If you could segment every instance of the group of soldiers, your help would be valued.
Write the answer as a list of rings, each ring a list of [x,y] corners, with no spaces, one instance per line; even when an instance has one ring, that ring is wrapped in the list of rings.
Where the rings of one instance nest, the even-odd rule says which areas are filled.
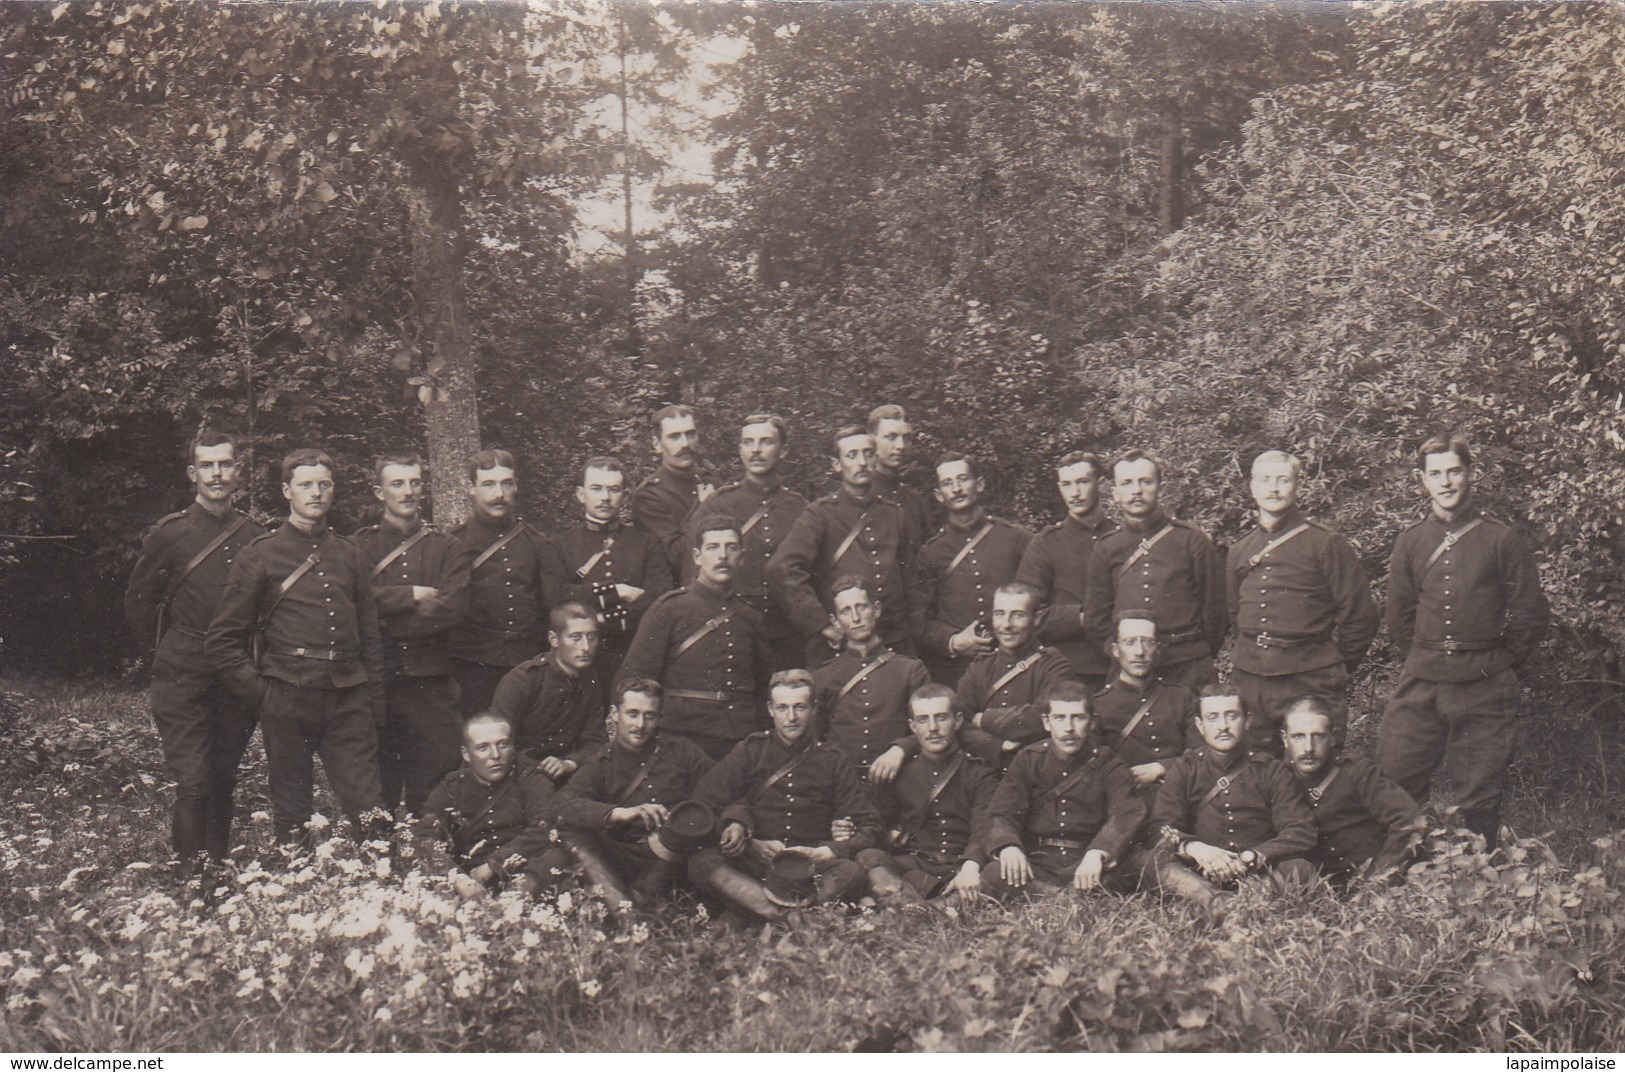
[[[1064,454],[1053,467],[1066,518],[1036,534],[989,513],[977,460],[954,451],[936,459],[932,507],[900,478],[914,434],[903,408],[886,404],[828,439],[836,491],[809,503],[779,479],[789,428],[773,414],[748,415],[739,431],[740,480],[715,491],[699,479],[696,413],[672,404],[650,417],[659,466],[630,493],[621,461],[600,455],[581,464],[576,521],[545,534],[515,516],[518,476],[509,452],[485,449],[468,461],[469,520],[445,532],[424,522],[424,464],[411,453],[378,457],[373,488],[383,517],[346,539],[327,528],[336,465],[320,450],[295,450],[280,465],[288,521],[270,533],[234,509],[239,445],[228,435],[200,432],[188,449],[195,501],[148,531],[125,601],[132,630],[156,640],[151,705],[176,788],[172,842],[184,875],[228,854],[237,769],[256,725],[262,729],[277,840],[296,845],[310,838],[314,756],[362,837],[380,835],[395,811],[416,815],[419,854],[471,898],[508,885],[533,892],[577,880],[604,889],[611,904],[649,905],[684,884],[755,918],[777,919],[800,905],[865,898],[925,912],[946,897],[1000,897],[1052,887],[1150,887],[1212,908],[1249,873],[1289,885],[1324,873],[1336,884],[1396,867],[1414,844],[1434,771],[1448,771],[1461,824],[1495,846],[1520,697],[1515,669],[1539,643],[1550,616],[1530,550],[1510,527],[1479,512],[1471,447],[1459,435],[1432,436],[1416,452],[1428,515],[1398,537],[1390,562],[1386,624],[1405,666],[1382,720],[1375,759],[1342,753],[1350,681],[1380,628],[1367,576],[1348,540],[1298,509],[1301,462],[1284,451],[1264,451],[1251,465],[1258,526],[1221,556],[1208,535],[1163,508],[1164,464],[1150,452]],[[1221,685],[1214,660],[1231,634],[1231,677]]]

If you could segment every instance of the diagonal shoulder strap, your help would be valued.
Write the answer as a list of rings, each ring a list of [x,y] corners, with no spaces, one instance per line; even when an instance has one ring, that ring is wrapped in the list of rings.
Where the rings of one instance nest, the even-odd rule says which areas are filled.
[[[674,662],[708,635],[731,619],[734,613],[734,608],[728,608],[718,615],[710,619],[681,642],[672,655],[670,661]]]
[[[1458,542],[1469,533],[1484,523],[1484,517],[1477,517],[1458,530],[1447,533],[1443,540],[1434,550],[1426,561],[1421,571],[1422,576],[1426,574],[1438,560]]]
[[[856,541],[870,518],[868,510],[864,510],[851,530],[838,546],[832,559],[831,563],[838,563]]]
[[[164,617],[168,607],[179,590],[186,577],[198,567],[248,523],[247,516],[239,516],[236,521],[224,530],[192,557],[176,574],[171,580],[158,607],[158,635],[160,640],[164,631]]]
[[[953,572],[985,537],[993,530],[994,526],[992,522],[988,520],[982,527],[959,551],[950,562],[946,568],[943,575],[945,578]]]
[[[1162,688],[1161,683],[1153,683],[1132,718],[1119,733],[1119,741],[1126,741],[1131,737],[1133,732],[1149,713],[1160,695]]]
[[[891,660],[897,654],[892,650],[888,649],[880,654],[874,661],[864,666],[843,685],[834,698],[837,703],[842,699],[859,684],[874,672],[882,665]]]
[[[906,846],[919,832],[924,826],[929,817],[931,808],[964,766],[965,756],[964,751],[958,751],[954,756],[945,775],[932,789],[925,800],[916,820],[908,829],[901,831],[894,843],[895,848]]]
[[[622,806],[629,805],[637,791],[647,780],[659,756],[659,744],[657,740],[649,757],[640,767],[635,777],[617,797],[617,803]]]
[[[281,582],[274,597],[261,616],[261,629],[268,623],[272,614],[288,592],[305,574],[322,560],[322,556],[332,545],[334,538],[330,529],[325,540],[286,578]]]
[[[525,522],[518,522],[510,531],[493,543],[471,563],[471,572],[478,569],[494,555],[514,540],[525,526]]]
[[[1053,786],[1041,793],[1039,799],[1045,803],[1059,799],[1068,791],[1077,785],[1088,773],[1091,768],[1095,765],[1096,755],[1093,754],[1077,768]]]
[[[1133,566],[1174,529],[1174,524],[1170,522],[1154,534],[1140,541],[1134,551],[1124,563],[1122,569],[1126,571]]]
[[[1237,571],[1238,579],[1243,579],[1255,568],[1273,551],[1305,531],[1311,526],[1306,522],[1302,522],[1289,531],[1269,541],[1257,552],[1248,558],[1244,564]]]
[[[1013,680],[1031,668],[1039,659],[1043,653],[1041,648],[1014,665],[996,680],[989,689],[988,695],[989,700]]]
[[[512,772],[498,787],[496,791],[490,797],[464,824],[463,828],[465,833],[469,832],[496,807],[507,800],[512,794],[514,784],[520,776],[517,772]]]
[[[1220,777],[1204,797],[1198,807],[1206,806],[1215,800],[1220,793],[1239,783],[1246,769],[1245,760],[1243,764],[1234,775],[1225,775]]]
[[[615,540],[615,536],[611,535],[604,538],[601,549],[588,558],[582,565],[575,570],[575,575],[578,580],[584,580],[611,549]]]
[[[1312,807],[1317,806],[1341,770],[1340,766],[1334,765],[1331,770],[1321,782],[1307,791]]]
[[[810,745],[792,757],[765,780],[757,788],[751,795],[753,804],[766,791],[781,781],[801,765],[806,762],[817,749],[817,745]]]
[[[769,512],[771,505],[771,500],[765,502],[741,525],[741,537],[748,534],[754,527],[764,519]]]
[[[376,564],[369,575],[369,581],[374,580],[379,576],[393,563],[430,534],[431,530],[426,523]]]

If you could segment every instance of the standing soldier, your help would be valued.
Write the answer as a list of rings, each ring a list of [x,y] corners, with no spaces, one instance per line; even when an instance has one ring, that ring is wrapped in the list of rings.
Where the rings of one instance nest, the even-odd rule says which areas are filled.
[[[768,564],[768,578],[776,598],[808,641],[821,635],[833,651],[842,641],[840,629],[829,618],[833,603],[830,587],[835,578],[854,573],[873,586],[868,591],[883,609],[878,628],[884,643],[905,655],[914,653],[914,603],[909,584],[920,537],[901,506],[880,496],[874,486],[875,438],[858,426],[846,426],[834,435],[832,464],[842,483],[839,491],[809,504]]]
[[[1529,547],[1508,525],[1483,515],[1472,495],[1473,464],[1470,446],[1461,435],[1435,435],[1420,446],[1417,471],[1433,506],[1428,517],[1399,536],[1390,563],[1386,622],[1396,648],[1406,658],[1401,677],[1384,715],[1377,750],[1378,765],[1418,802],[1426,801],[1432,774],[1442,761],[1454,784],[1462,823],[1495,847],[1521,694],[1515,669],[1536,649],[1548,625],[1549,609]]]
[[[1318,521],[1304,517],[1297,508],[1301,464],[1295,456],[1279,451],[1266,451],[1253,462],[1251,490],[1259,511],[1259,527],[1230,547],[1226,571],[1229,612],[1237,637],[1232,653],[1234,680],[1250,713],[1251,747],[1281,752],[1281,722],[1287,702],[1306,695],[1324,698],[1347,717],[1347,683],[1374,639],[1380,622],[1359,557],[1346,539]]]
[[[684,527],[690,544],[698,526],[716,514],[742,518],[743,551],[734,587],[740,598],[760,612],[765,621],[775,671],[800,666],[804,660],[804,641],[793,621],[771,594],[766,564],[808,504],[803,496],[781,485],[778,466],[787,442],[787,426],[780,417],[770,414],[747,415],[740,433],[739,452],[744,473],[741,481],[728,485],[694,508]],[[685,582],[693,578],[693,564],[685,561],[682,574]]]
[[[276,834],[282,844],[302,842],[312,813],[313,759],[317,754],[341,806],[362,832],[389,818],[381,811],[376,728],[383,702],[381,641],[368,564],[355,544],[331,532],[325,521],[334,495],[334,463],[324,452],[306,448],[289,454],[281,463],[282,493],[291,506],[287,524],[249,544],[237,557],[205,641],[205,652],[241,700],[257,704],[266,752]]]
[[[152,711],[170,774],[177,783],[172,821],[172,842],[182,877],[189,877],[201,853],[217,861],[229,852],[233,794],[240,761],[256,726],[254,706],[232,695],[204,651],[204,640],[232,564],[244,547],[265,529],[233,509],[231,498],[240,483],[236,441],[230,436],[203,430],[189,444],[186,473],[195,490],[193,504],[160,520],[147,532],[125,596],[125,614],[132,632],[140,641],[156,640],[151,697]]]
[[[452,678],[448,640],[468,611],[468,560],[457,540],[434,530],[421,519],[422,459],[414,454],[383,455],[376,460],[374,494],[384,504],[382,521],[357,531],[354,540],[369,571],[383,639],[385,694],[384,722],[379,728],[379,763],[384,805],[392,809],[403,801],[409,813],[418,813],[431,790],[459,764],[462,735],[456,681]]]
[[[517,489],[513,455],[504,450],[482,450],[469,463],[470,494],[473,507],[470,517],[450,533],[463,544],[471,573],[468,620],[452,635],[452,669],[460,690],[464,718],[488,709],[499,681],[513,667],[537,655],[545,646],[544,538],[528,524],[514,517]]]
[[[1161,460],[1144,451],[1130,450],[1113,465],[1113,495],[1122,514],[1122,527],[1100,540],[1090,561],[1085,607],[1086,632],[1103,651],[1112,638],[1112,628],[1119,612],[1138,611],[1156,621],[1161,635],[1159,676],[1164,680],[1196,690],[1217,680],[1213,660],[1222,645],[1227,629],[1222,566],[1213,542],[1193,524],[1171,518],[1158,506],[1165,469]]]
[[[1096,544],[1115,529],[1100,503],[1100,488],[1105,475],[1104,463],[1096,454],[1073,451],[1063,456],[1056,465],[1057,487],[1067,510],[1067,518],[1037,534],[1028,546],[1015,578],[1038,589],[1051,609],[1039,631],[1039,640],[1056,648],[1071,664],[1074,674],[1095,690],[1104,687],[1112,667],[1101,647],[1088,639],[1084,627],[1084,606],[1089,564]]]
[[[662,595],[647,613],[622,666],[622,676],[635,673],[660,682],[664,688],[663,734],[684,737],[715,759],[725,756],[734,744],[755,731],[759,718],[758,695],[772,673],[762,617],[735,593],[732,586],[741,552],[740,524],[731,517],[715,516],[698,527],[693,554],[698,571],[693,584]]]
[[[683,405],[667,405],[654,413],[651,419],[653,431],[652,442],[660,461],[657,470],[645,478],[633,492],[630,506],[633,526],[645,533],[665,550],[672,575],[678,576],[685,555],[682,543],[683,522],[694,506],[710,497],[714,490],[711,485],[701,483],[697,469],[700,456],[700,439],[693,409]]]
[[[899,737],[909,732],[909,697],[930,681],[922,661],[896,652],[886,646],[876,633],[880,606],[870,597],[865,580],[849,574],[833,584],[834,618],[844,637],[843,651],[814,672],[815,694],[825,740],[838,746],[864,775],[869,765]]]
[[[606,687],[614,678],[644,615],[656,598],[674,586],[666,547],[643,530],[621,525],[620,516],[624,493],[624,471],[619,459],[600,455],[585,462],[576,498],[583,508],[583,519],[554,533],[543,546],[544,580],[549,607],[568,601],[578,601],[595,610],[599,628],[598,678]]]
[[[901,473],[913,440],[913,429],[902,406],[892,404],[884,404],[872,410],[868,417],[867,430],[876,442],[874,481],[877,493],[901,506],[922,540],[932,528],[928,501],[919,491],[902,484]]]
[[[986,513],[980,502],[986,486],[972,459],[959,452],[947,452],[937,460],[935,499],[947,509],[947,519],[941,530],[924,545],[919,556],[916,590],[925,614],[919,647],[934,680],[954,688],[972,660],[995,649],[989,621],[993,592],[1000,585],[1014,579],[1032,535],[1025,529]]]

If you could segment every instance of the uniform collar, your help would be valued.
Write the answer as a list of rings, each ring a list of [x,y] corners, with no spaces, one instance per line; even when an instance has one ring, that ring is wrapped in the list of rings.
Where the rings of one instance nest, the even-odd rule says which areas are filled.
[[[1122,522],[1124,528],[1138,535],[1143,536],[1156,532],[1169,523],[1170,519],[1168,514],[1159,505],[1142,523],[1124,515]]]
[[[669,467],[663,460],[657,470],[657,475],[664,481],[673,483],[689,489],[696,488],[699,482],[699,478],[695,466],[686,471],[680,471]]]
[[[402,529],[389,520],[387,515],[381,518],[378,526],[380,531],[390,533],[403,537],[409,537],[421,529],[424,524],[421,514],[414,518],[410,527]]]
[[[1259,523],[1261,531],[1270,536],[1287,531],[1301,521],[1303,517],[1301,510],[1295,505],[1272,526],[1266,526],[1261,511]]]
[[[1105,526],[1108,522],[1104,510],[1097,504],[1094,509],[1087,514],[1081,519],[1073,517],[1069,512],[1062,524],[1078,528],[1091,533]]]
[[[618,518],[608,522],[599,522],[583,514],[582,525],[588,532],[611,534],[618,531],[621,526]]]

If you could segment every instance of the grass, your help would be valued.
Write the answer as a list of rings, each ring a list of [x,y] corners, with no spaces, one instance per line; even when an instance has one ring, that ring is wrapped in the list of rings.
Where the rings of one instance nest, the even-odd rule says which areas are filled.
[[[256,751],[242,797],[242,841],[231,878],[209,904],[162,877],[170,797],[142,692],[132,687],[32,681],[0,696],[0,1005],[0,1048],[19,1051],[318,1050],[1125,1050],[1592,1051],[1625,1049],[1625,978],[1621,974],[1625,839],[1616,792],[1603,790],[1622,754],[1618,723],[1593,723],[1544,698],[1516,763],[1508,823],[1522,837],[1491,861],[1460,836],[1435,832],[1432,857],[1401,886],[1340,900],[1322,892],[1272,901],[1260,885],[1245,889],[1221,924],[1142,896],[1060,896],[1028,906],[919,921],[873,912],[813,911],[793,930],[725,927],[686,905],[632,927],[607,923],[601,905],[577,895],[529,904],[511,898],[460,906],[439,881],[412,874],[400,853],[381,862],[342,841],[288,868],[270,858],[262,763]]]

